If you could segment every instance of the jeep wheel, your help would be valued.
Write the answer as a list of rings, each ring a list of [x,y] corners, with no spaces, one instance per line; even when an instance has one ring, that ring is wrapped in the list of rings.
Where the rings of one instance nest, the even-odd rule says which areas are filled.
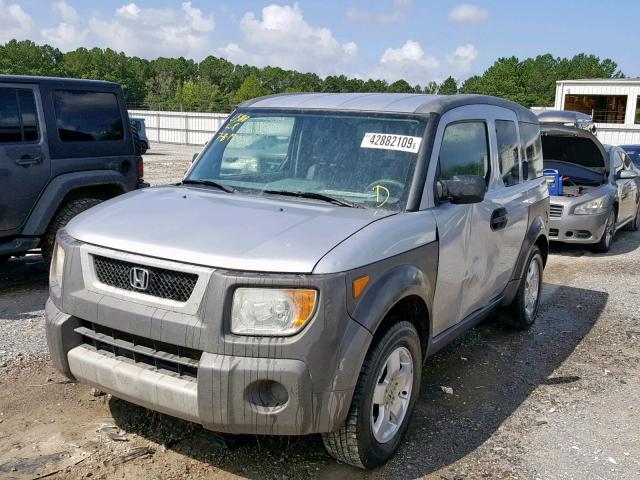
[[[636,209],[636,214],[634,218],[631,222],[626,225],[625,229],[629,231],[636,231],[640,230],[640,203],[639,203]]]
[[[602,236],[600,240],[596,245],[596,251],[601,253],[605,253],[609,251],[613,242],[614,237],[616,232],[616,212],[612,209],[610,213]]]
[[[543,279],[543,261],[541,253],[538,247],[534,247],[529,256],[528,261],[515,298],[512,303],[508,308],[508,314],[511,325],[516,329],[521,330],[525,330],[532,326],[537,316],[540,304]]]
[[[42,239],[41,244],[42,256],[46,262],[50,262],[57,232],[66,225],[72,218],[86,210],[104,201],[97,198],[76,198],[68,201],[60,208],[50,223],[48,228]]]
[[[338,460],[359,468],[371,468],[381,465],[394,455],[408,427],[410,417],[419,392],[422,361],[422,353],[419,336],[414,326],[410,322],[402,321],[395,324],[371,347],[363,364],[346,422],[338,431],[322,434],[323,441],[328,453]]]

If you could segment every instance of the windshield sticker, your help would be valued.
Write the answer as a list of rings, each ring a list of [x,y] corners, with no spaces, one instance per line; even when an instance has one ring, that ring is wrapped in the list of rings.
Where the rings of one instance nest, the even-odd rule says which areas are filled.
[[[236,136],[235,131],[244,123],[250,119],[250,116],[246,114],[237,114],[231,118],[227,125],[225,126],[224,131],[221,131],[216,135],[216,139],[220,142],[222,142],[230,140]]]
[[[402,151],[413,153],[417,153],[419,149],[422,139],[419,137],[403,135],[373,133],[369,132],[364,134],[361,144],[361,148],[367,148],[391,150]]]

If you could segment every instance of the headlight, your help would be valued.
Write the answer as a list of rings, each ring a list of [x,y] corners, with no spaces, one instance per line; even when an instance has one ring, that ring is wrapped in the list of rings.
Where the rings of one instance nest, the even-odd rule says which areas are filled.
[[[55,283],[59,286],[62,286],[63,275],[65,256],[65,252],[62,246],[58,243],[55,243],[50,268],[50,283]]]
[[[315,311],[317,296],[316,290],[308,289],[243,288],[239,288],[234,293],[232,308],[231,330],[233,334],[272,336],[285,336],[294,334],[300,331],[312,317]]]
[[[573,213],[577,215],[597,214],[602,213],[606,210],[608,202],[608,196],[603,196],[593,200],[583,203],[579,205],[574,209]]]

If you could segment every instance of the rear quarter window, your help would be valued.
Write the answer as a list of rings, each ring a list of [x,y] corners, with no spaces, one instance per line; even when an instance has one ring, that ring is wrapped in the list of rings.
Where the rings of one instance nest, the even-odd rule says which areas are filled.
[[[52,92],[56,119],[56,125],[61,142],[94,142],[120,140],[124,139],[124,125],[116,95],[109,92],[98,92],[75,90],[56,90]]]
[[[519,122],[519,126],[522,149],[522,156],[523,162],[527,162],[527,168],[523,168],[523,180],[534,179],[542,176],[544,167],[543,162],[543,151],[539,124]],[[528,174],[525,179],[526,170],[528,170]]]

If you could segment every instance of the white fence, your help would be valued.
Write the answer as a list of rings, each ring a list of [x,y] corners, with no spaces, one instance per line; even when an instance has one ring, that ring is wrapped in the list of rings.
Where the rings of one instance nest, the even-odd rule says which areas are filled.
[[[129,110],[129,117],[144,118],[147,135],[150,141],[155,142],[202,145],[209,141],[213,135],[220,127],[229,115],[225,113],[205,113],[138,110]]]

